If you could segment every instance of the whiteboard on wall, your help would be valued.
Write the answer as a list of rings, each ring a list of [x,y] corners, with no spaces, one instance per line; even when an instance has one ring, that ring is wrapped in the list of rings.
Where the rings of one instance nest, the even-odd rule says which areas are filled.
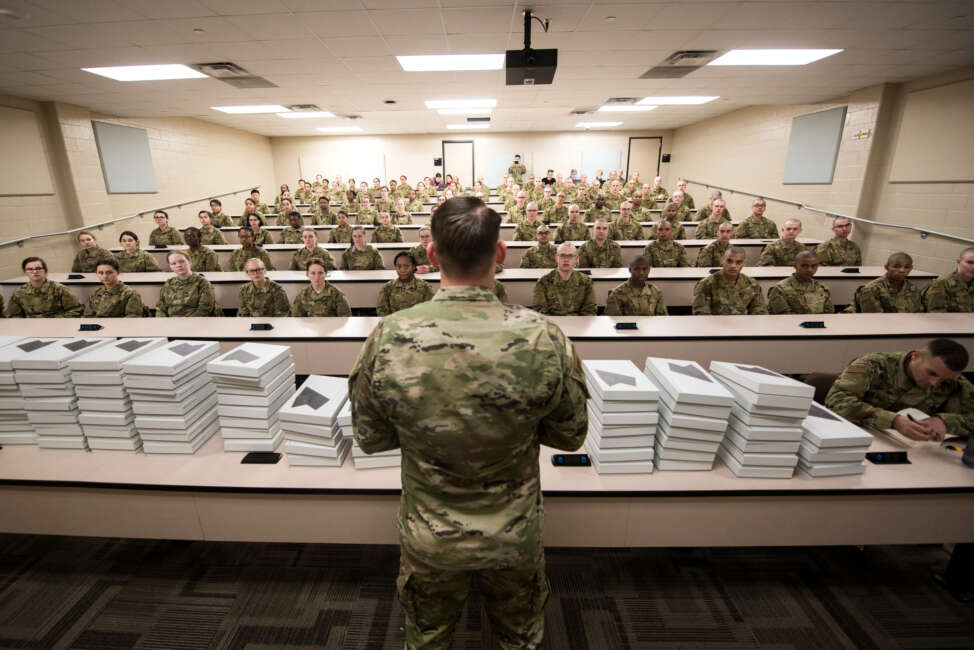
[[[158,191],[147,133],[145,129],[92,120],[92,124],[107,193],[116,194],[156,193]]]
[[[836,162],[847,110],[846,106],[799,116],[793,117],[783,180],[783,184],[832,184]]]
[[[520,152],[508,151],[500,152],[487,152],[485,156],[485,167],[482,173],[485,183],[492,188],[499,186],[503,182],[503,178],[509,167],[513,164],[514,156]],[[522,153],[521,160],[524,165],[525,156]]]
[[[32,111],[8,107],[0,107],[0,195],[16,196],[54,194],[54,186],[45,152],[45,148],[40,129],[37,114]]]
[[[603,178],[608,178],[611,171],[617,170],[621,168],[621,151],[599,151],[589,152],[583,151],[581,157],[581,163],[580,174],[586,174],[589,179],[594,179],[598,170],[603,170]]]
[[[974,79],[966,81],[909,93],[906,98],[904,112],[896,142],[889,182],[974,182]]]
[[[304,155],[299,155],[299,165],[301,177],[309,180],[314,178],[317,173],[330,178],[329,173],[340,173],[344,180],[355,179],[357,184],[365,180],[371,188],[373,178],[379,178],[382,185],[386,184],[385,154],[362,153],[342,159],[337,167],[334,156]],[[337,168],[341,168],[339,172],[331,172]]]

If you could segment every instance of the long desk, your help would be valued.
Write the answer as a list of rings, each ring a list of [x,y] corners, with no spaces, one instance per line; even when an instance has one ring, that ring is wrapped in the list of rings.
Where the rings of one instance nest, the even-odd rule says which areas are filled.
[[[378,271],[333,271],[328,274],[328,280],[342,290],[353,308],[374,308],[381,286],[396,277],[395,270]],[[687,307],[692,304],[693,286],[709,274],[709,269],[687,268],[653,268],[649,280],[661,290],[668,307]],[[843,305],[851,302],[855,289],[886,272],[882,267],[861,267],[860,272],[853,274],[842,273],[840,267],[825,267],[815,276],[830,287],[834,304]],[[503,283],[512,304],[532,305],[534,287],[538,279],[550,271],[546,269],[505,268],[496,278]],[[217,299],[223,308],[238,308],[240,286],[247,281],[244,272],[202,273],[213,284]],[[138,291],[147,305],[155,307],[161,287],[172,273],[121,273],[120,280]],[[604,306],[610,290],[629,278],[628,269],[591,269],[598,306]],[[68,279],[68,274],[51,273],[48,277],[69,287],[81,301],[85,301],[101,284],[94,273],[82,274],[82,279]],[[765,291],[794,272],[791,267],[750,267],[744,271],[762,286]],[[267,276],[281,284],[292,299],[307,282],[306,273],[297,271],[271,271]],[[0,281],[6,299],[27,280],[22,276]],[[931,273],[914,271],[910,279],[922,288],[937,276]],[[438,289],[439,273],[431,273],[421,277]]]
[[[277,270],[288,270],[293,253],[301,248],[304,244],[268,244],[263,247]],[[386,268],[390,269],[394,268],[394,258],[399,252],[407,251],[416,245],[416,242],[408,241],[399,243],[371,244],[379,250]],[[731,241],[734,245],[742,247],[746,252],[748,266],[756,266],[763,248],[772,240],[743,239]],[[536,244],[536,242],[521,241],[507,241],[508,256],[504,266],[518,269],[526,251]],[[622,251],[623,263],[627,266],[632,260],[643,252],[648,240],[619,241]],[[713,240],[681,240],[686,250],[690,265],[694,264],[699,252]],[[227,268],[232,253],[239,248],[239,244],[209,246],[217,255],[222,268]],[[167,257],[170,247],[144,249],[154,257],[161,268],[167,268]],[[342,254],[349,245],[320,243],[319,246],[328,250],[335,260],[336,264],[340,264]],[[808,238],[798,238],[808,248],[813,248],[819,244],[820,240]],[[175,250],[184,250],[186,246],[171,246]],[[120,252],[121,248],[110,248],[113,253]],[[320,242],[328,241],[326,236],[318,238]]]

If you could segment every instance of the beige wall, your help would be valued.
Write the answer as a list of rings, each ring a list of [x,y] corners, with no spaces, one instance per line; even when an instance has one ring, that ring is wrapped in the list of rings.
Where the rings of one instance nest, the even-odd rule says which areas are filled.
[[[55,188],[55,195],[36,197],[0,197],[0,233],[4,241],[23,235],[61,231],[201,197],[207,197],[256,185],[273,188],[274,178],[269,138],[189,118],[123,119],[93,113],[82,107],[64,104],[30,102],[13,98],[0,98],[2,104],[34,111],[38,114]],[[159,192],[152,194],[110,195],[106,192],[91,122],[93,118],[147,129]],[[29,255],[42,255],[52,270],[67,270],[76,251],[74,236],[58,236],[27,243],[24,247],[11,246],[0,248],[0,274],[4,277],[20,275],[20,260]],[[100,243],[107,247],[115,245],[120,230],[132,229],[144,240],[155,226],[150,215],[96,231]],[[205,201],[169,210],[171,224],[184,227],[197,223],[196,212],[207,205]],[[245,194],[222,199],[228,212],[239,213]]]

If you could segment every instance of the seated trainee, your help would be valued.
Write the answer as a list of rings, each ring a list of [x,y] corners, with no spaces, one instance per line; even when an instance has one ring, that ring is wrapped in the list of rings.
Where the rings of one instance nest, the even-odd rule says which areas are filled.
[[[643,229],[640,223],[632,218],[633,202],[626,199],[620,205],[620,211],[618,219],[611,224],[609,236],[613,241],[627,241],[640,240],[644,239]]]
[[[596,307],[594,287],[591,277],[574,270],[578,255],[574,245],[566,241],[558,247],[556,257],[558,265],[556,269],[541,277],[534,288],[533,301],[533,309],[543,314],[554,316],[577,315],[596,315]]]
[[[590,239],[588,227],[585,223],[581,221],[581,212],[578,204],[574,203],[568,207],[568,220],[558,226],[557,235],[558,241],[586,241]]]
[[[397,254],[394,260],[395,269],[398,277],[384,285],[380,291],[377,301],[377,315],[384,316],[411,307],[416,304],[430,300],[435,293],[431,286],[424,280],[415,277],[416,267],[415,258],[409,253],[404,251]]]
[[[524,211],[524,218],[517,223],[514,232],[513,241],[531,241],[535,239],[536,233],[539,223],[539,208],[537,202],[531,201],[526,204]]]
[[[365,232],[363,226],[355,226],[352,230],[352,245],[342,254],[341,270],[380,270],[384,269],[381,256],[377,249],[366,243],[365,238]]]
[[[700,268],[715,267],[721,266],[721,261],[726,250],[730,247],[735,228],[730,221],[725,221],[718,226],[717,233],[717,239],[711,242],[699,252],[696,259],[695,266]]]
[[[578,267],[583,268],[618,268],[623,267],[621,245],[609,239],[609,222],[600,216],[592,226],[592,239],[582,244],[578,250]]]
[[[234,271],[245,271],[247,259],[255,258],[260,259],[263,263],[266,270],[274,271],[275,268],[269,257],[268,253],[263,249],[255,246],[253,234],[250,228],[245,226],[238,229],[238,240],[241,248],[235,250],[231,255],[229,262],[229,270]]]
[[[342,209],[338,211],[336,218],[337,224],[329,233],[328,243],[351,243],[352,227],[349,223],[349,217],[346,210]]]
[[[224,245],[227,243],[221,231],[213,227],[211,223],[211,212],[203,210],[198,213],[198,217],[201,225],[199,229],[200,233],[200,240],[202,245]]]
[[[234,225],[232,218],[222,210],[222,202],[216,198],[209,201],[211,217],[211,223],[215,228],[230,227]]]
[[[288,225],[282,230],[281,239],[281,244],[296,244],[301,243],[301,234],[304,227],[303,220],[300,213],[296,211],[292,211],[288,215]]]
[[[889,256],[885,265],[886,274],[862,286],[856,291],[853,304],[847,308],[846,312],[867,313],[914,313],[923,311],[921,294],[918,288],[906,278],[913,269],[913,259],[906,253],[898,252]]]
[[[689,266],[688,255],[683,245],[672,239],[673,231],[672,224],[664,218],[656,227],[656,240],[652,241],[644,248],[643,255],[648,258],[653,267],[661,267],[672,268]]]
[[[199,317],[222,316],[222,311],[216,303],[215,294],[211,283],[202,276],[192,270],[189,258],[183,251],[170,251],[167,258],[170,268],[175,275],[167,280],[163,286],[156,307],[156,317]]]
[[[725,222],[730,222],[730,219],[726,217],[725,208],[725,203],[723,199],[715,199],[712,206],[712,211],[710,215],[698,223],[695,236],[698,239],[711,239],[715,238],[721,224]]]
[[[327,271],[326,264],[320,259],[312,259],[307,266],[307,274],[310,284],[299,291],[293,302],[292,309],[292,315],[296,317],[347,317],[352,315],[347,299],[340,290],[326,281]]]
[[[289,216],[291,212],[295,211],[294,205],[291,199],[286,197],[281,200],[281,208],[279,209],[277,214],[276,225],[281,226],[287,226],[289,223]]]
[[[119,281],[119,265],[117,261],[112,259],[106,259],[99,262],[96,267],[96,273],[104,285],[95,291],[85,304],[84,317],[89,318],[124,318],[143,317],[143,302],[139,293],[130,287]]]
[[[797,254],[794,265],[795,272],[769,289],[768,296],[768,310],[770,314],[811,314],[834,313],[834,308],[828,287],[813,278],[819,267],[817,254],[813,251],[805,250]]]
[[[781,231],[781,238],[767,245],[763,250],[759,259],[759,266],[792,266],[798,254],[807,248],[796,239],[802,230],[802,225],[799,219],[787,219],[783,225]]]
[[[178,245],[182,243],[179,233],[176,229],[169,226],[168,219],[168,214],[162,210],[156,210],[153,216],[155,222],[158,226],[150,232],[149,243],[152,246],[163,246]]]
[[[253,232],[254,236],[255,245],[261,246],[274,243],[271,233],[263,228],[265,224],[262,216],[258,214],[250,214],[247,220],[247,223]]]
[[[123,231],[118,240],[124,249],[115,256],[120,272],[126,273],[137,272],[157,272],[161,270],[152,255],[140,249],[138,236],[133,231]]]
[[[743,248],[731,246],[723,257],[721,270],[701,280],[694,286],[693,315],[729,315],[768,314],[761,289],[756,281],[742,273],[746,258],[746,253]]]
[[[334,224],[334,217],[331,212],[330,203],[327,196],[320,196],[317,200],[317,204],[313,210],[311,224],[314,225],[329,225]]]
[[[185,252],[191,264],[192,268],[198,272],[219,272],[222,270],[215,252],[200,243],[201,236],[200,229],[193,227],[189,227],[184,232],[184,238],[187,248]]]
[[[72,264],[71,273],[89,273],[94,272],[98,261],[105,259],[114,259],[114,255],[109,251],[98,246],[94,235],[89,231],[85,230],[78,233],[78,240],[82,248],[76,255]]]
[[[651,268],[650,260],[644,256],[638,256],[629,265],[630,277],[628,281],[619,285],[610,291],[608,295],[605,315],[636,316],[664,316],[668,314],[661,291],[647,281]]]
[[[852,231],[852,221],[845,217],[837,217],[833,219],[832,230],[835,236],[831,239],[818,245],[817,252],[822,266],[840,266],[853,267],[861,265],[862,261],[861,252],[857,244],[851,241],[849,237]]]
[[[266,269],[263,262],[257,258],[250,258],[245,263],[245,271],[251,280],[240,289],[238,317],[281,317],[290,315],[290,308],[288,298],[285,291],[280,285],[266,277]]]
[[[371,239],[371,243],[396,243],[403,242],[404,238],[400,229],[391,223],[391,214],[384,210],[380,212],[378,218],[380,224],[374,228]]]
[[[556,259],[556,247],[550,243],[550,227],[543,223],[537,227],[536,232],[537,244],[526,251],[523,256],[520,264],[520,268],[547,268],[551,269],[556,268],[557,264]]]
[[[956,271],[938,278],[925,288],[922,295],[926,312],[974,312],[974,247],[968,247],[961,252],[956,263]]]
[[[81,316],[83,307],[69,290],[61,284],[47,279],[48,268],[45,261],[39,257],[27,257],[22,262],[22,268],[29,281],[14,292],[5,310],[5,317],[10,318],[72,318]]]
[[[764,216],[766,208],[766,200],[759,198],[752,203],[752,215],[743,220],[736,229],[735,237],[741,239],[770,239],[779,237],[777,226],[774,221]]]
[[[295,252],[290,263],[289,270],[305,270],[310,262],[316,260],[325,264],[328,270],[334,270],[336,267],[333,259],[329,251],[318,246],[318,240],[316,232],[312,227],[305,227],[302,233],[302,241],[304,245],[302,248]]]
[[[418,232],[420,243],[408,250],[413,256],[417,263],[417,274],[424,274],[438,271],[439,267],[431,263],[428,254],[428,249],[429,245],[432,241],[431,230],[428,226],[422,226]]]

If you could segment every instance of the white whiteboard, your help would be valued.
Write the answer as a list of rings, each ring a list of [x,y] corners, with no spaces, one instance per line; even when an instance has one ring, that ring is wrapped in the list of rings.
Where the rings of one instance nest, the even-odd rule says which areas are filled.
[[[8,107],[0,107],[0,195],[11,196],[54,194],[54,188],[38,121],[38,116],[32,111]]]
[[[832,184],[833,176],[846,115],[847,106],[799,116],[793,117],[783,180],[783,184]]]
[[[908,93],[896,144],[890,174],[890,182],[974,182],[974,79],[961,82]]]
[[[601,151],[587,152],[583,151],[581,157],[581,163],[580,174],[586,174],[590,179],[594,179],[598,170],[603,170],[603,178],[608,178],[611,171],[617,170],[621,168],[621,163],[622,155],[620,151]]]
[[[358,184],[365,180],[371,188],[373,178],[379,178],[382,185],[386,185],[385,154],[375,154],[363,152],[336,160],[334,156],[308,155],[301,155],[299,159],[300,177],[307,179],[313,179],[317,173],[330,178],[340,174],[346,180],[354,178]]]
[[[114,194],[154,193],[158,192],[150,148],[146,129],[93,120],[92,123],[107,193]]]

